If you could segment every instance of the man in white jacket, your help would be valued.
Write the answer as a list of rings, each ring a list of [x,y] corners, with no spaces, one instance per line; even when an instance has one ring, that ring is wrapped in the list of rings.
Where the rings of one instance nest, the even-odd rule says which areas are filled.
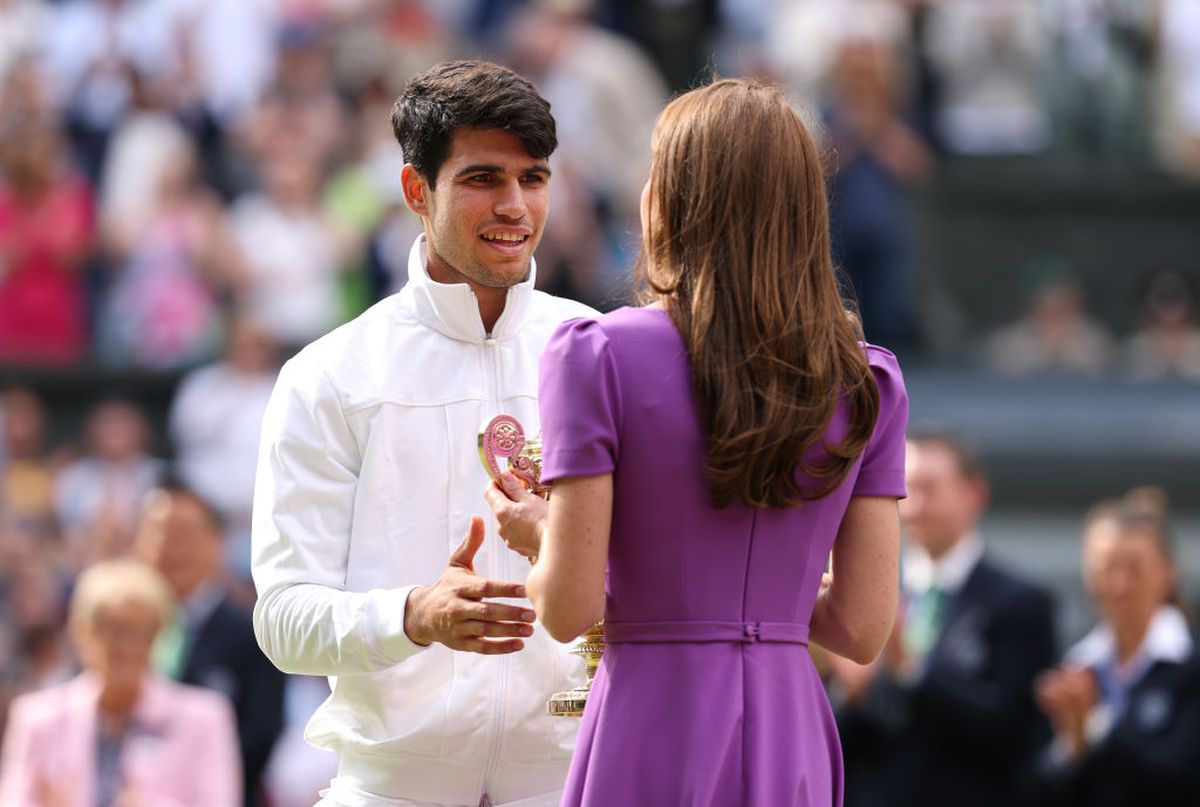
[[[264,419],[253,515],[253,574],[259,597],[255,612],[255,630],[264,652],[285,672],[329,676],[332,693],[307,725],[306,739],[339,755],[339,770],[320,804],[342,807],[433,805],[556,805],[577,731],[574,720],[547,716],[546,698],[583,681],[582,663],[536,625],[522,586],[528,567],[480,517],[487,480],[475,447],[479,426],[498,413],[509,413],[537,432],[537,360],[553,328],[567,318],[595,315],[589,308],[535,291],[533,257],[548,211],[549,157],[557,143],[549,106],[528,81],[503,67],[478,61],[439,64],[409,81],[393,109],[393,127],[407,159],[400,178],[406,203],[425,225],[409,256],[409,284],[356,319],[306,347],[282,369]]]

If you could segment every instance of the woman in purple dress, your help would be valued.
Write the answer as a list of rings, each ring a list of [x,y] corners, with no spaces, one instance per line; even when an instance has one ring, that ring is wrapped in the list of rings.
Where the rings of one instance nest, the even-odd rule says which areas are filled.
[[[563,805],[828,807],[842,804],[842,765],[835,725],[807,642],[865,664],[876,656],[892,626],[896,596],[898,529],[896,499],[904,495],[903,458],[907,400],[899,368],[889,351],[865,344],[840,299],[830,256],[826,198],[820,155],[800,118],[773,86],[727,79],[678,97],[663,111],[653,138],[654,164],[643,199],[644,272],[653,304],[561,325],[542,358],[540,392],[545,478],[555,484],[548,508],[506,476],[488,495],[509,545],[538,559],[526,586],[543,626],[559,640],[569,640],[604,618],[607,648],[586,706]]]

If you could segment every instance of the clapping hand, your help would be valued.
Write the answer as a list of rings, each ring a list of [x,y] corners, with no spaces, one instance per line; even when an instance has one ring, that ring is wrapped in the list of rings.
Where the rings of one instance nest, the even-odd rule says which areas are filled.
[[[1088,668],[1065,666],[1044,672],[1035,680],[1035,696],[1038,707],[1047,715],[1057,736],[1073,759],[1086,749],[1087,743],[1085,730],[1088,716],[1099,701],[1099,687],[1094,673]]]
[[[474,571],[473,560],[484,539],[484,523],[481,517],[474,516],[468,534],[451,555],[447,568],[432,586],[415,588],[409,595],[404,620],[405,632],[414,643],[426,645],[437,641],[453,649],[490,655],[516,652],[524,647],[523,638],[532,635],[535,613],[527,607],[486,601],[491,598],[518,598],[526,596],[523,584],[480,577]]]

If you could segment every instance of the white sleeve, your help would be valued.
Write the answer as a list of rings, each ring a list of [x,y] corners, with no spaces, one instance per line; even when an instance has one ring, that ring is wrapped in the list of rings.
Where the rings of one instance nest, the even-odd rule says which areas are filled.
[[[337,392],[322,368],[302,355],[284,365],[271,396],[263,421],[254,497],[252,529],[252,573],[259,597],[254,609],[254,627],[259,644],[269,659],[281,670],[293,674],[336,675],[370,672],[387,668],[424,649],[407,638],[403,628],[406,600],[413,587],[355,592],[345,591],[353,509],[360,465],[358,444],[345,418]]]

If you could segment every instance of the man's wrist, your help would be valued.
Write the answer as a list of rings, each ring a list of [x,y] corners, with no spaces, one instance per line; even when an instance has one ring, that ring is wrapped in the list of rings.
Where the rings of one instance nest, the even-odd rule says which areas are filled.
[[[410,641],[419,646],[426,647],[432,643],[432,639],[426,635],[423,622],[420,616],[420,604],[425,592],[425,587],[417,586],[410,591],[406,600],[403,626],[405,634]]]

